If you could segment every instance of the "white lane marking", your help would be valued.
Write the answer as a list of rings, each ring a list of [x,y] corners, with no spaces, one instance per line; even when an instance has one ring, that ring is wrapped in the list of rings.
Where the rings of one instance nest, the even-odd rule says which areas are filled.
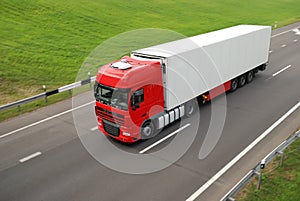
[[[35,153],[34,153],[30,155],[19,160],[19,162],[21,162],[22,163],[27,161],[38,156],[42,154],[41,152],[37,152]]]
[[[299,40],[296,39],[292,41],[296,42]]]
[[[269,53],[272,53],[273,51],[274,50],[270,50]]]
[[[284,44],[280,46],[283,48],[287,46],[288,45]]]
[[[291,67],[291,65],[289,65],[287,66],[273,74],[272,75],[273,77],[277,76],[277,75]]]
[[[162,142],[176,134],[192,124],[189,123],[180,128],[168,135],[161,139],[149,146],[139,152],[141,154],[142,154],[156,146]]]
[[[296,27],[292,29],[288,30],[282,32],[271,36],[272,38],[278,36],[289,32],[293,30],[294,29],[296,29],[300,28],[300,26]]]
[[[250,144],[241,152],[233,159],[218,172],[209,180],[202,186],[193,194],[185,201],[193,201],[201,194],[218,179],[236,163],[244,156],[255,146],[270,133],[282,122],[291,114],[297,109],[300,107],[300,101],[295,105],[287,112],[274,123],[267,129],[255,140]]]
[[[98,129],[98,126],[96,126],[92,128],[91,127],[90,131],[94,131]]]
[[[0,139],[11,135],[18,132],[26,129],[37,125],[45,122],[58,117],[73,111],[79,109],[95,102],[96,101],[91,101],[91,102],[84,104],[74,108],[68,110],[52,116],[39,121],[33,123],[28,125],[12,131],[7,133],[0,136]]]
[[[291,31],[295,32],[296,35],[300,35],[300,32],[298,28],[296,28]]]

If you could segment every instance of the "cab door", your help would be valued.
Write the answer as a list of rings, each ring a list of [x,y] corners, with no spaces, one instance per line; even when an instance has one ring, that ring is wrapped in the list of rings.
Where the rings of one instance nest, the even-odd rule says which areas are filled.
[[[144,121],[145,120],[149,118],[149,107],[146,100],[145,99],[145,88],[147,87],[143,87],[136,90],[131,93],[130,103],[130,107],[129,112],[130,110],[130,115],[131,119],[136,126],[140,127],[141,125]]]

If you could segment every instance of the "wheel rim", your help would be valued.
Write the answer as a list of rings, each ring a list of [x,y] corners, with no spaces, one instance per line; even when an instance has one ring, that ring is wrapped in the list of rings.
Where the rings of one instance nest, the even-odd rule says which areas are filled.
[[[244,76],[242,76],[240,80],[240,84],[241,86],[245,85],[245,83],[246,81]]]
[[[253,76],[253,72],[249,72],[248,75],[247,79],[249,83],[251,80],[252,82]]]
[[[233,80],[235,81],[232,81],[232,88],[231,86],[232,90],[235,90],[237,87],[237,80]]]
[[[147,137],[149,137],[150,136],[152,132],[152,127],[151,129],[150,125],[148,125],[144,127],[143,130],[143,134]]]

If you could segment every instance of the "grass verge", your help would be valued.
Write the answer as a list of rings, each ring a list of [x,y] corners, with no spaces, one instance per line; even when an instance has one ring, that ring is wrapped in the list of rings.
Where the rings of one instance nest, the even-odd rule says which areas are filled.
[[[280,27],[300,20],[299,8],[300,0],[267,0],[263,2],[258,0],[247,1],[233,0],[224,1],[220,0],[211,1],[201,0],[191,0],[187,2],[182,0],[170,1],[157,0],[143,1],[89,0],[74,0],[70,1],[52,0],[0,0],[0,7],[0,99],[0,105],[22,99],[43,92],[42,85],[46,85],[49,91],[74,82],[80,68],[91,51],[106,40],[118,34],[135,29],[154,28],[169,29],[188,36],[195,35],[239,24],[257,24],[274,26],[275,22]],[[42,101],[38,102],[26,105],[20,113],[12,114],[17,110],[13,109],[0,114],[2,120],[43,106]],[[49,98],[49,102],[63,99],[64,95],[58,95],[59,98]],[[171,40],[166,37],[166,41]],[[34,108],[29,109],[30,105]]]
[[[42,107],[44,107],[57,102],[67,99],[72,97],[72,94],[71,94],[67,91],[59,94],[57,94],[47,98],[47,103],[45,99],[42,99],[38,100],[22,105],[21,104],[20,111],[18,111],[18,107],[13,108],[0,112],[0,122],[19,115],[29,112],[31,112]]]

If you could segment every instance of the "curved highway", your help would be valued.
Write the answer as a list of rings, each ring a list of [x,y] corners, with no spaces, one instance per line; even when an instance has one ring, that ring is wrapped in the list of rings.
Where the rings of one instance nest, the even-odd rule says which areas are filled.
[[[72,107],[72,100],[67,100],[0,123],[0,200],[12,201],[17,200],[27,201],[44,200],[54,201],[69,200],[133,201],[200,200],[219,200],[253,167],[267,154],[277,146],[300,125],[300,111],[299,107],[300,95],[299,89],[300,65],[300,22],[273,31],[270,52],[270,60],[267,70],[259,73],[252,82],[232,93],[227,94],[227,110],[224,128],[221,137],[212,152],[205,159],[199,159],[198,155],[207,130],[209,125],[211,104],[206,104],[200,107],[200,123],[191,119],[185,119],[165,128],[160,135],[153,139],[129,145],[112,142],[122,150],[138,154],[164,137],[177,130],[183,125],[191,124],[174,135],[188,135],[192,125],[199,125],[198,133],[192,145],[180,159],[163,170],[153,173],[138,175],[121,173],[110,169],[97,162],[85,149],[77,135],[78,130],[91,137],[103,137],[95,127],[97,124],[94,112],[93,93],[89,92],[76,97],[76,104]],[[145,152],[152,153],[165,147],[175,137],[173,136],[164,141]],[[74,124],[73,112],[84,124],[84,128],[76,128]],[[168,160],[166,157],[160,160]]]

